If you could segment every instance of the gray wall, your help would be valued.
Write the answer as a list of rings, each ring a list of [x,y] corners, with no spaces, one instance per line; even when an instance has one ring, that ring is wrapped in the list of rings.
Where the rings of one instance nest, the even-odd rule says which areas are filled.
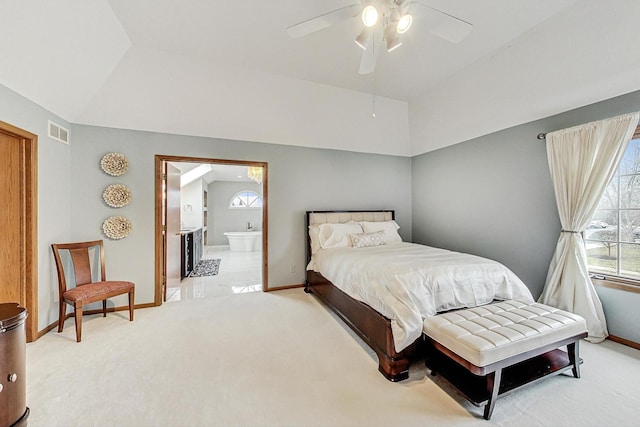
[[[106,241],[108,275],[112,278],[128,278],[136,283],[136,301],[144,304],[154,300],[154,154],[190,156],[205,158],[259,161],[268,163],[269,206],[269,287],[276,287],[304,283],[305,246],[304,211],[311,209],[368,209],[387,208],[396,209],[398,222],[406,239],[411,239],[410,158],[237,141],[172,135],[79,125],[75,125],[72,130],[77,143],[73,145],[71,178],[73,195],[71,217],[74,239],[83,239],[101,237],[100,227],[105,218],[115,214],[124,215],[132,221],[133,230],[129,237],[118,241]],[[116,182],[128,185],[132,192],[133,201],[126,207],[119,209],[110,208],[101,199],[102,192],[107,185]],[[118,178],[111,177],[100,171],[99,162],[104,154],[113,151],[122,153],[129,159],[130,167],[128,174]],[[290,272],[293,264],[296,273]],[[124,305],[124,300],[115,303]]]
[[[316,209],[395,209],[404,239],[411,239],[410,158],[217,139],[181,136],[70,124],[29,100],[0,85],[0,120],[38,135],[38,326],[40,331],[57,320],[57,279],[50,244],[55,243],[102,238],[101,223],[110,215],[124,215],[132,221],[133,231],[128,237],[119,241],[105,239],[107,278],[136,281],[136,302],[140,304],[151,303],[154,299],[154,154],[269,162],[269,286],[274,287],[303,283],[304,279],[305,247],[304,211]],[[132,192],[132,202],[126,207],[115,209],[106,205],[101,196],[106,186],[113,183],[127,184]],[[115,151],[125,154],[131,163],[128,173],[120,177],[107,176],[100,168],[100,160],[104,154]],[[52,120],[70,130],[70,146],[47,138],[47,120]],[[126,305],[125,298],[117,298],[114,305]],[[295,273],[290,272],[290,265],[295,265]]]
[[[239,209],[230,209],[228,206],[231,198],[241,191],[250,190],[262,195],[262,185],[255,183],[230,182],[214,181],[208,185],[208,240],[207,245],[229,245],[228,240],[222,233],[232,231],[246,231],[247,220],[251,222],[254,231],[262,230],[262,209],[257,208]]]
[[[610,334],[627,339],[636,343],[640,343],[640,328],[638,327],[640,318],[638,307],[640,307],[640,294],[627,292],[616,289],[599,286],[596,286],[596,290],[602,302],[609,331]]]
[[[536,296],[541,292],[560,227],[547,161],[544,143],[536,140],[536,134],[545,129],[532,124],[510,129],[413,158],[412,164],[413,186],[412,194],[414,238],[416,242],[491,258],[506,265],[523,280]]]
[[[0,85],[0,120],[38,135],[37,157],[38,165],[38,189],[37,212],[38,246],[38,326],[40,330],[57,320],[58,285],[53,256],[50,246],[54,242],[58,243],[71,241],[71,178],[70,174],[71,164],[71,150],[76,141],[71,131],[69,146],[47,137],[48,119],[71,130],[70,124],[27,99]]]
[[[4,86],[0,86],[0,119],[38,135],[38,323],[40,330],[57,320],[57,282],[50,243],[101,238],[101,224],[109,215],[122,214],[133,221],[133,234],[120,241],[106,241],[108,274],[110,278],[127,278],[137,282],[137,303],[153,302],[154,239],[154,154],[260,161],[269,162],[269,278],[271,287],[300,283],[304,280],[304,210],[395,208],[403,239],[482,255],[501,261],[519,275],[537,296],[541,291],[560,228],[543,143],[535,139],[536,133],[555,130],[640,109],[640,91],[482,137],[410,159],[398,157],[142,132],[70,124]],[[597,287],[607,314],[611,333],[640,343],[640,330],[624,325],[638,325],[640,313],[628,303],[638,297],[623,291]],[[115,181],[128,185],[134,194],[132,204],[120,209],[109,208],[102,200],[101,195],[105,187]],[[113,151],[123,152],[130,160],[130,172],[117,179],[100,171],[99,162],[104,154]],[[71,129],[69,146],[46,137],[47,120],[51,120]],[[296,267],[296,274],[289,273],[292,261]]]
[[[621,114],[640,110],[640,91],[481,137],[459,144],[412,158],[412,209],[414,241],[421,243],[488,257],[502,262],[517,274],[538,298],[543,288],[549,264],[559,235],[560,227],[544,142],[536,139],[537,133],[557,130]],[[607,289],[606,294],[598,287],[606,313],[626,311],[624,301],[630,296],[627,292]],[[637,327],[633,337],[612,322],[610,333],[640,342],[640,333]],[[637,325],[640,321],[640,311],[626,312],[628,322]]]

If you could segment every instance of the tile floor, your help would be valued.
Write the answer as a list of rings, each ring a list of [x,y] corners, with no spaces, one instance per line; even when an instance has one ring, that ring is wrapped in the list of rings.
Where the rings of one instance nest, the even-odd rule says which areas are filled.
[[[203,255],[202,259],[222,259],[217,276],[193,277],[187,277],[182,280],[179,288],[168,288],[167,293],[167,302],[172,302],[189,299],[198,299],[233,294],[262,291],[262,252],[230,252],[228,246],[206,246]]]

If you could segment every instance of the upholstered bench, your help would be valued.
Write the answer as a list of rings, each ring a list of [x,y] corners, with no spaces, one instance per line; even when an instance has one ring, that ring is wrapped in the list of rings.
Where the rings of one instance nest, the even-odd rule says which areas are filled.
[[[497,398],[526,385],[550,375],[559,374],[571,368],[575,378],[580,376],[579,340],[587,336],[586,322],[580,316],[538,303],[509,300],[472,308],[447,312],[425,319],[422,329],[430,346],[426,363],[432,375],[438,374],[457,389],[470,401],[477,406],[484,406],[484,419],[490,419]],[[558,348],[567,345],[567,353]]]

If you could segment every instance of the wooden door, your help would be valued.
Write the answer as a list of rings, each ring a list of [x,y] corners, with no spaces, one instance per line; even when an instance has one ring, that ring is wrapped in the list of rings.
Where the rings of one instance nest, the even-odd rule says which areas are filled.
[[[165,291],[164,298],[166,301],[166,292],[168,288],[180,287],[181,271],[181,247],[180,224],[180,171],[181,170],[165,161],[166,190],[165,211],[165,271]]]
[[[0,237],[0,303],[10,302],[17,303],[28,310],[28,316],[26,324],[27,340],[32,341],[37,338],[37,223],[36,211],[37,191],[36,187],[37,171],[36,152],[37,136],[0,121],[0,123]]]
[[[21,271],[22,264],[21,241],[21,234],[22,223],[21,219],[20,174],[20,138],[0,132],[0,157],[2,164],[0,168],[0,204],[2,211],[0,218],[0,232],[2,236],[0,240],[0,291],[0,302],[14,302],[22,305],[25,290],[21,287],[23,279]]]

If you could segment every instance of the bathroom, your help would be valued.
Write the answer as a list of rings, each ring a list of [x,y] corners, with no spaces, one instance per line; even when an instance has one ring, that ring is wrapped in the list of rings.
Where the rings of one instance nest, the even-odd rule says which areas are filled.
[[[195,264],[190,273],[181,279],[180,292],[173,292],[167,301],[179,299],[203,297],[203,295],[253,292],[262,290],[262,280],[263,180],[261,167],[255,168],[230,164],[171,162],[180,170],[181,176],[180,203],[180,223],[181,233],[197,233],[202,236],[201,260],[219,260],[215,274],[199,275]]]

